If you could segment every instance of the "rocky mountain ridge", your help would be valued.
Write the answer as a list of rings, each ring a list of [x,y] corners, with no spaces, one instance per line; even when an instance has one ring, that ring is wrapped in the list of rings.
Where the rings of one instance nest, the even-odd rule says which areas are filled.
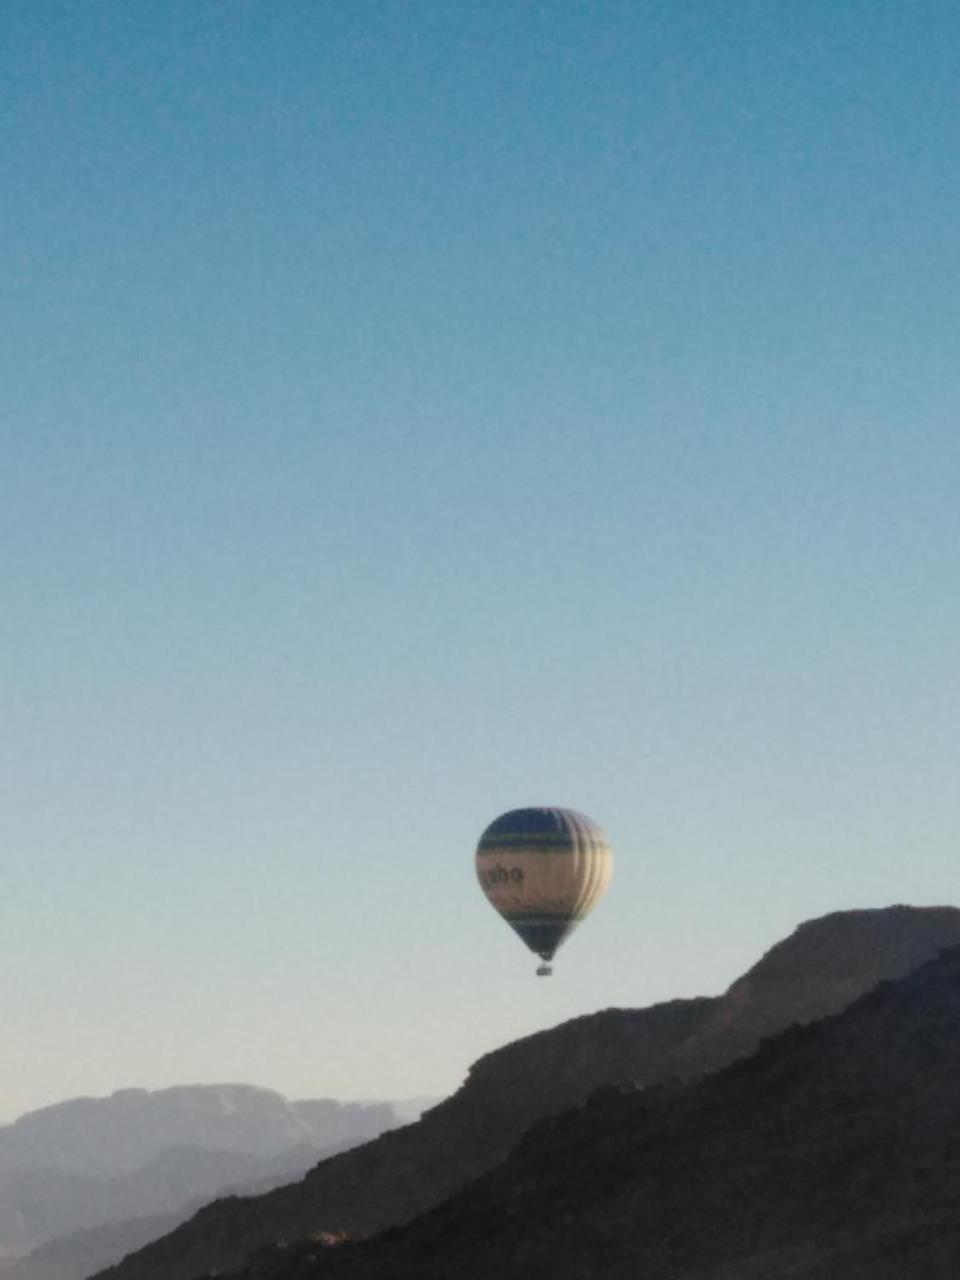
[[[842,1012],[809,1025],[793,1027],[763,1044],[756,1054],[704,1078],[648,1089],[609,1089],[596,1094],[580,1108],[543,1120],[529,1131],[505,1162],[414,1223],[363,1241],[327,1248],[323,1239],[263,1252],[243,1273],[243,1280],[443,1280],[523,1280],[535,1274],[560,1280],[619,1280],[628,1275],[664,1280],[955,1280],[960,1252],[960,947],[955,947],[897,982],[883,983]]]
[[[318,1165],[302,1181],[257,1198],[220,1200],[204,1208],[190,1221],[103,1274],[110,1280],[195,1280],[196,1276],[241,1270],[251,1256],[282,1241],[299,1241],[321,1231],[367,1235],[405,1224],[435,1208],[503,1160],[534,1121],[582,1105],[597,1089],[626,1086],[633,1088],[714,1071],[754,1051],[761,1040],[772,1032],[836,1012],[883,980],[901,977],[946,947],[960,943],[960,912],[952,908],[896,908],[838,913],[809,922],[771,950],[722,997],[674,1001],[640,1010],[609,1009],[513,1043],[478,1060],[459,1091],[412,1125]]]

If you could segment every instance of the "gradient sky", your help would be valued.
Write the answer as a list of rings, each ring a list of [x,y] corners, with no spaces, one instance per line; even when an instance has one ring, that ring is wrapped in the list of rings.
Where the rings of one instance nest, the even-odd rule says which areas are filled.
[[[2,15],[0,382],[0,1119],[63,1096],[201,1080],[248,1080],[300,1095],[393,1096],[451,1090],[475,1057],[509,1039],[584,1011],[719,990],[800,920],[838,908],[960,900],[960,359],[960,12],[954,0],[340,0],[4,0]],[[551,983],[479,893],[471,860],[480,830],[504,808],[540,803],[573,805],[603,823],[619,857],[611,894],[563,952]]]

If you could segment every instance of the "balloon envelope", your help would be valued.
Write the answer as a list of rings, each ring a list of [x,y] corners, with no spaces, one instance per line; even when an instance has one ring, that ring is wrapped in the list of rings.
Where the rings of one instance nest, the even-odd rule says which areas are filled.
[[[612,873],[612,853],[603,831],[593,820],[573,810],[556,808],[525,808],[506,812],[491,823],[481,836],[476,855],[477,876],[488,899],[532,951],[549,963],[559,946],[606,892]]]

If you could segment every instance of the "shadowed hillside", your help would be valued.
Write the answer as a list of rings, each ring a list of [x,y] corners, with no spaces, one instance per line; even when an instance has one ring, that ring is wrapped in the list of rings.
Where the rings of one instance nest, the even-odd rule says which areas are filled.
[[[540,1275],[562,1280],[635,1276],[660,1280],[955,1280],[960,1252],[960,948],[954,948],[898,983],[885,983],[838,1016],[781,1034],[748,1059],[702,1080],[647,1090],[606,1090],[575,1111],[543,1121],[528,1133],[507,1161],[442,1206],[412,1224],[365,1241],[325,1250],[316,1243],[264,1253],[245,1273],[245,1280],[388,1280],[521,1280]]]
[[[722,998],[675,1001],[642,1010],[608,1010],[516,1042],[477,1061],[460,1091],[412,1125],[317,1166],[301,1182],[254,1199],[217,1201],[169,1236],[141,1250],[104,1275],[113,1280],[191,1280],[200,1274],[238,1269],[251,1254],[280,1240],[295,1241],[318,1231],[345,1231],[364,1235],[407,1222],[435,1206],[506,1157],[526,1128],[540,1117],[580,1105],[598,1087],[642,1086],[719,1067],[755,1049],[761,1037],[784,1027],[830,1013],[887,978],[898,977],[960,939],[960,912],[953,909],[896,907],[881,911],[844,912],[809,923],[774,948]]]

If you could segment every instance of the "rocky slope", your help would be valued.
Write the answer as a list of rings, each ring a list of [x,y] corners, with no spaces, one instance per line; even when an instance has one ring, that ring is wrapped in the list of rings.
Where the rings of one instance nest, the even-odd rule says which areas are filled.
[[[763,1035],[832,1012],[885,979],[901,976],[948,945],[960,943],[960,913],[956,909],[895,907],[888,910],[838,913],[807,924],[774,948],[721,998],[671,1002],[643,1010],[607,1010],[514,1043],[479,1060],[458,1093],[414,1124],[317,1166],[301,1182],[258,1198],[217,1201],[169,1236],[146,1247],[104,1275],[111,1280],[190,1280],[202,1274],[240,1269],[251,1255],[282,1240],[293,1242],[323,1230],[365,1234],[408,1222],[433,1208],[506,1157],[526,1128],[539,1118],[580,1105],[599,1087],[639,1086],[716,1069],[755,1049]]]
[[[960,948],[954,948],[897,983],[885,983],[835,1017],[786,1032],[764,1045],[756,1055],[701,1080],[646,1090],[606,1090],[577,1110],[543,1121],[528,1133],[505,1163],[417,1222],[359,1243],[324,1249],[322,1240],[266,1252],[249,1266],[243,1280],[487,1280],[549,1275],[555,1280],[617,1280],[634,1275],[663,1280],[955,1280],[960,1256]]]
[[[912,971],[942,950],[960,943],[956,930],[960,914],[954,907],[918,909],[900,905],[877,911],[849,911],[805,922],[763,956],[759,962],[732,984],[702,1031],[683,1046],[673,1063],[678,1076],[693,1077],[753,1052],[759,1042],[793,1023],[806,1023],[841,1010],[879,981],[898,978]]]

